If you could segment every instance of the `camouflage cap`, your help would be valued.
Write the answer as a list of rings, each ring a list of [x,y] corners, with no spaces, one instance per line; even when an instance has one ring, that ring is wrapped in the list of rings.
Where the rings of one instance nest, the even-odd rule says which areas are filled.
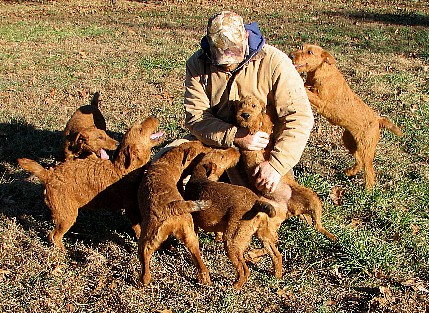
[[[223,11],[211,17],[208,22],[207,31],[207,35],[210,46],[211,57],[213,62],[219,65],[224,64],[231,64],[243,62],[245,52],[247,47],[247,33],[245,29],[242,17],[231,11]]]

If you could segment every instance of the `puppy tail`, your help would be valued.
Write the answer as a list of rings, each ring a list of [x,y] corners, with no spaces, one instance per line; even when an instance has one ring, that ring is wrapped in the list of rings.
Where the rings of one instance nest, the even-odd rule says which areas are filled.
[[[45,169],[39,164],[35,161],[30,159],[24,158],[19,158],[17,161],[22,168],[34,174],[41,182],[45,184],[48,178],[50,171]]]
[[[259,212],[265,213],[271,218],[275,216],[276,212],[274,206],[267,202],[259,200],[257,200],[254,204],[252,208],[243,215],[242,219],[245,220],[250,220],[254,218]]]
[[[210,207],[212,204],[211,200],[199,200],[193,201],[177,200],[179,201],[174,201],[169,204],[167,212],[166,212],[168,216],[180,215],[204,210]]]
[[[399,127],[385,117],[380,117],[379,122],[380,127],[389,129],[390,130],[395,134],[398,136],[403,136],[403,133]]]
[[[276,214],[276,212],[274,206],[269,203],[264,201],[259,200],[257,201],[256,201],[252,209],[253,210],[257,212],[261,212],[265,213],[271,218],[275,216]]]
[[[99,92],[95,92],[92,99],[91,100],[91,105],[96,106],[94,107],[98,107],[100,94]]]

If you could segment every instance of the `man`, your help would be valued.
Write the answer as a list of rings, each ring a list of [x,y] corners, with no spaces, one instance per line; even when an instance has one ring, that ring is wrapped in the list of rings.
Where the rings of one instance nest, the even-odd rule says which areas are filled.
[[[186,114],[185,124],[193,136],[209,146],[224,147],[236,146],[250,150],[260,150],[265,148],[269,141],[269,134],[262,132],[251,135],[243,128],[238,128],[232,124],[234,117],[234,112],[230,105],[230,100],[239,100],[248,95],[253,95],[267,104],[267,112],[274,114],[276,144],[271,152],[270,159],[259,164],[256,174],[256,187],[260,190],[265,188],[272,193],[275,189],[281,178],[297,164],[308,140],[314,119],[302,80],[287,55],[274,47],[265,43],[256,23],[245,24],[240,16],[230,11],[224,11],[209,18],[207,32],[201,42],[201,48],[187,60],[184,103]],[[239,173],[229,174],[232,183],[239,183]],[[285,197],[290,197],[290,191],[285,191]]]

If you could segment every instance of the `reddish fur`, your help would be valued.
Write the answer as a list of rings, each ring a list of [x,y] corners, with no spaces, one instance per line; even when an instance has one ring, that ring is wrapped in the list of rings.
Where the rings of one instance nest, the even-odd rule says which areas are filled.
[[[106,130],[106,123],[104,118],[98,107],[98,100],[99,94],[96,93],[90,105],[83,106],[76,110],[66,125],[64,132],[64,154],[66,160],[72,160],[78,158],[92,157],[96,158],[100,157],[100,149],[115,150],[119,143],[114,139],[107,135]]]
[[[321,47],[314,45],[304,45],[302,48],[291,53],[292,59],[298,71],[307,73],[307,78],[305,84],[307,88],[307,94],[313,107],[332,124],[342,126],[345,130],[343,136],[343,140],[344,144],[350,153],[354,155],[356,162],[354,166],[345,171],[347,176],[355,176],[363,167],[365,176],[366,186],[368,190],[372,189],[376,181],[376,175],[373,166],[373,161],[375,154],[376,146],[379,141],[381,127],[387,128],[399,136],[403,135],[402,131],[393,123],[386,118],[382,117],[365,103],[352,90],[336,66],[336,61],[333,56]]]
[[[158,126],[158,120],[154,118],[148,118],[142,123],[135,123],[125,135],[113,161],[93,158],[71,160],[63,163],[53,169],[45,169],[35,161],[28,159],[18,159],[20,166],[36,175],[45,185],[45,201],[50,209],[55,226],[54,230],[49,234],[49,240],[57,246],[64,249],[62,241],[63,236],[75,222],[78,215],[78,211],[83,208],[100,209],[119,211],[124,208],[126,213],[138,238],[140,234],[141,217],[137,204],[137,187],[143,173],[143,166],[149,161],[151,148],[162,141],[153,139],[149,138]]]
[[[147,286],[151,280],[150,261],[152,255],[171,234],[182,241],[191,253],[198,272],[198,279],[200,283],[211,285],[209,273],[200,255],[198,238],[194,230],[194,225],[191,212],[203,209],[210,204],[206,201],[185,201],[182,196],[177,186],[186,168],[191,165],[196,157],[207,150],[198,140],[184,143],[171,149],[150,165],[140,185],[138,192],[138,200],[140,211],[143,217],[142,232],[139,242],[138,253],[142,268],[140,283]]]
[[[185,190],[185,198],[193,200],[211,200],[212,205],[203,211],[193,213],[195,226],[209,232],[222,232],[224,245],[228,256],[235,267],[237,272],[237,279],[234,285],[235,289],[240,289],[246,281],[250,273],[243,255],[250,243],[252,237],[255,233],[259,234],[267,232],[268,218],[275,216],[275,208],[270,204],[261,200],[258,196],[248,188],[217,181],[226,169],[236,165],[240,157],[239,151],[234,148],[227,149],[215,149],[207,154],[195,168]],[[277,238],[267,237],[259,237],[264,245],[270,252],[273,261],[276,277],[281,278],[282,269],[281,264],[281,255],[275,246]]]

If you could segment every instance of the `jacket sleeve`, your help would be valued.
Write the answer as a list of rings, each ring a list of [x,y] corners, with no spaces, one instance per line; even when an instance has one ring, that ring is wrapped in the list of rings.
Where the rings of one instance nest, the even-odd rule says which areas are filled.
[[[186,62],[186,73],[185,88],[184,103],[186,116],[185,119],[185,125],[191,133],[206,145],[218,147],[228,147],[233,146],[233,141],[238,128],[217,118],[213,113],[213,110],[210,105],[210,101],[206,93],[204,79],[207,79],[207,75],[204,72],[204,61],[201,57],[201,52],[197,52]]]
[[[274,148],[271,152],[270,163],[281,175],[284,175],[298,163],[309,138],[314,123],[314,119],[310,104],[306,93],[303,81],[290,60],[284,53],[280,52],[274,56],[273,84],[274,90],[273,94],[276,112],[278,117],[278,124],[274,135],[276,139]],[[279,58],[276,62],[275,58]]]

